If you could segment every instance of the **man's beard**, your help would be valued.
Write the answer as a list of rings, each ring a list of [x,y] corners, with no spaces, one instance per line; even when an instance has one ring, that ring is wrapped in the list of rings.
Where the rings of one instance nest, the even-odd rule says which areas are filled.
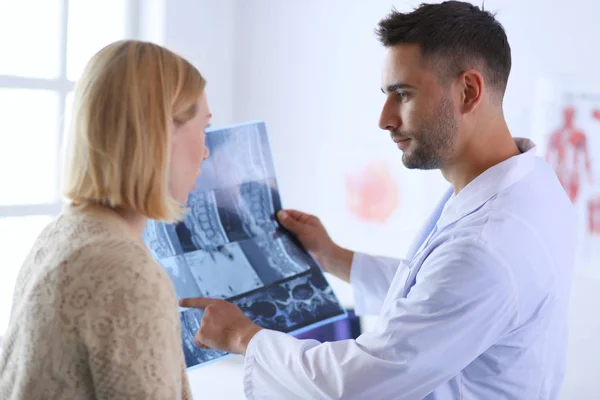
[[[453,112],[453,105],[450,99],[446,97],[440,100],[438,107],[425,119],[421,123],[421,125],[415,133],[403,133],[403,136],[407,136],[413,139],[411,152],[403,154],[402,160],[404,165],[410,169],[420,169],[424,170],[437,169],[441,169],[448,160],[454,149],[458,129]]]

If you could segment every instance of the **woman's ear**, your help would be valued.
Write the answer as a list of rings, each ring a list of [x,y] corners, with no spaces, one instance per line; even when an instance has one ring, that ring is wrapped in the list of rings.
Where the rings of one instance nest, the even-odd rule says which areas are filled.
[[[174,119],[171,118],[169,121],[168,126],[169,131],[172,135],[173,134],[176,132],[176,124],[174,120]]]

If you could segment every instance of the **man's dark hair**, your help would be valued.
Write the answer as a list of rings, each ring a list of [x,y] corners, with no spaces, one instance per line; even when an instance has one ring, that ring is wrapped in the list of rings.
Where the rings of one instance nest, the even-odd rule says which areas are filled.
[[[503,26],[496,20],[494,15],[469,3],[458,1],[447,1],[440,4],[422,4],[411,13],[400,13],[394,9],[387,17],[380,21],[376,32],[383,45],[387,47],[403,44],[416,44],[420,46],[421,54],[427,62],[431,61],[443,78],[455,78],[468,68],[476,68],[480,70],[488,84],[502,97],[505,91],[511,67],[511,51]]]

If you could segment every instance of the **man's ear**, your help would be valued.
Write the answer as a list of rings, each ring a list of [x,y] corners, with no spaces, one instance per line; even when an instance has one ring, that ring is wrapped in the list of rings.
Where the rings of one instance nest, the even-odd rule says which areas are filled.
[[[461,93],[461,112],[466,114],[471,112],[478,106],[482,99],[485,82],[481,73],[473,68],[462,73],[458,81],[458,83]]]

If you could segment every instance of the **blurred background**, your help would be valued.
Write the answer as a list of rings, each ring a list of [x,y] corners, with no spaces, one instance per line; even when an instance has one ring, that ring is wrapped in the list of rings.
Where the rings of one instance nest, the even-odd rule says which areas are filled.
[[[419,5],[419,1],[342,0],[0,0],[0,337],[8,324],[13,287],[19,268],[37,234],[63,207],[60,195],[61,141],[69,115],[72,89],[88,59],[104,45],[121,38],[137,38],[161,44],[189,59],[208,80],[207,92],[215,127],[256,119],[267,121],[283,205],[319,215],[339,245],[382,255],[404,256],[417,229],[448,185],[438,172],[407,171],[402,165],[400,154],[377,124],[384,98],[380,91],[380,73],[383,51],[374,34],[376,23],[394,7],[405,12]],[[600,399],[600,196],[600,53],[597,18],[600,13],[600,3],[594,0],[486,0],[485,8],[494,12],[506,30],[512,49],[513,67],[505,100],[505,115],[514,136],[531,138],[538,144],[538,154],[548,159],[559,173],[579,215],[579,246],[572,292],[570,324],[570,352],[562,399]],[[189,372],[196,398],[242,399],[242,358],[236,357]],[[340,299],[349,310],[354,306],[351,287],[328,275]],[[373,318],[360,318],[360,328],[364,331],[373,325]],[[327,338],[327,332],[320,331],[318,338]]]

